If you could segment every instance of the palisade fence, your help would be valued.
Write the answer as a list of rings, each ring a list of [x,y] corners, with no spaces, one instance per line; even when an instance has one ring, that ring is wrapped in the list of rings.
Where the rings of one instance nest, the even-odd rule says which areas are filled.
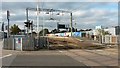
[[[28,50],[35,50],[35,38],[31,37],[26,37],[24,38],[23,38],[22,42],[23,46],[22,44],[22,49],[23,51]]]
[[[4,41],[3,49],[13,50],[11,49],[15,48],[13,46],[13,40],[10,36],[10,38],[5,38]]]
[[[120,48],[120,35],[118,35],[118,44]]]
[[[48,46],[47,42],[47,38],[41,37],[38,39],[40,40],[34,38],[35,37],[30,36],[28,37],[24,35],[15,35],[13,36],[12,36],[9,38],[4,39],[4,42],[3,49],[14,50],[18,50],[25,51],[29,50],[33,51],[34,50],[38,50],[40,48],[47,47]],[[37,45],[37,40],[38,40],[39,43]]]
[[[119,36],[118,35],[112,36],[114,35],[104,35],[106,36],[102,36],[102,43],[105,44],[113,44],[117,45],[119,42]]]

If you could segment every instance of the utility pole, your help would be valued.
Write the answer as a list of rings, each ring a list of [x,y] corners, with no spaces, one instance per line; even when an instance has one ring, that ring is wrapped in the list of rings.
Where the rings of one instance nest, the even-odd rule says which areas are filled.
[[[26,8],[26,17],[27,23],[29,21],[28,18],[28,8]],[[27,28],[27,37],[28,35],[28,26]]]
[[[33,21],[31,21],[30,24],[30,30],[31,36],[32,38],[33,28]]]
[[[39,0],[37,2],[37,46],[39,46]]]
[[[37,5],[37,33],[39,33],[39,0],[38,0]]]
[[[72,27],[72,11],[70,14],[70,20],[71,24],[70,22],[71,30],[71,38],[72,36],[72,30],[73,32]]]

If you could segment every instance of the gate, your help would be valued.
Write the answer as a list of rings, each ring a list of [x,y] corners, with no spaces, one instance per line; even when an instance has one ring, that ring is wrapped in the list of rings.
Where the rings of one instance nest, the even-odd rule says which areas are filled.
[[[22,52],[22,38],[19,37],[14,39],[15,43],[15,50],[21,50]]]

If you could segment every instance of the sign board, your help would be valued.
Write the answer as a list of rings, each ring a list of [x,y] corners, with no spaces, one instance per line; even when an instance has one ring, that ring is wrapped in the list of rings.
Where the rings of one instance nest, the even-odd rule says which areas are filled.
[[[65,29],[65,24],[58,24],[58,28],[62,28]]]
[[[21,38],[16,38],[16,43],[21,43]]]
[[[15,49],[18,50],[22,50],[22,38],[18,37],[19,38],[15,38]]]

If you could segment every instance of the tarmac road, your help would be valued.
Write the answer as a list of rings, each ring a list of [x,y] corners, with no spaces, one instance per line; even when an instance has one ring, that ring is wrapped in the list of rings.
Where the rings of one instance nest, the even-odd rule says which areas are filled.
[[[2,63],[3,68],[5,67],[5,68],[9,66],[12,68],[20,67],[25,68],[25,67],[29,68],[33,67],[31,68],[37,68],[35,67],[40,68],[56,68],[56,66],[58,67],[62,67],[71,66],[68,68],[92,68],[87,66],[118,66],[118,64],[117,55],[115,58],[115,54],[118,54],[116,53],[104,55],[105,51],[99,51],[95,50],[97,51],[81,50],[54,50],[32,51],[18,51],[4,50],[3,52]],[[116,67],[110,67],[113,68],[118,68]],[[110,68],[108,67],[103,67],[106,68]],[[7,54],[4,54],[5,52]],[[99,52],[101,53],[98,53]],[[111,55],[113,56],[110,56]]]
[[[2,53],[2,39],[0,39],[0,68],[2,65],[2,59],[1,61]]]
[[[47,66],[85,66],[85,64],[81,63],[78,61],[66,55],[61,54],[59,51],[46,51],[36,52],[32,51],[34,52],[30,52],[26,51],[28,52],[20,52],[16,53],[18,52],[11,54],[10,54],[6,57],[2,58],[2,65],[3,67],[7,67],[10,66],[11,67],[12,66],[19,67],[23,66],[22,67],[26,66],[24,67],[28,66],[26,67],[31,66],[36,66],[34,67],[38,66],[36,67]]]
[[[9,50],[5,50],[3,49],[1,53],[2,54],[0,58],[1,61],[2,59],[2,65],[3,67],[1,68],[8,68],[9,65],[10,67],[11,68],[20,68],[18,67],[25,68],[32,68],[30,67],[35,68],[61,68],[61,66],[65,67],[67,66],[71,66],[66,68],[70,68],[75,68],[75,67],[80,68],[92,68],[90,67],[87,66],[91,66],[118,66],[118,52],[117,48],[111,48],[113,49],[107,48],[109,49],[99,50],[82,50],[78,49],[72,50],[49,50],[33,51],[19,51]],[[118,68],[116,67],[110,67],[113,68]],[[110,68],[108,67],[103,67],[106,68]],[[1,45],[2,43],[2,42],[0,43]],[[73,65],[74,67],[72,67]],[[95,67],[91,67],[93,68]]]

